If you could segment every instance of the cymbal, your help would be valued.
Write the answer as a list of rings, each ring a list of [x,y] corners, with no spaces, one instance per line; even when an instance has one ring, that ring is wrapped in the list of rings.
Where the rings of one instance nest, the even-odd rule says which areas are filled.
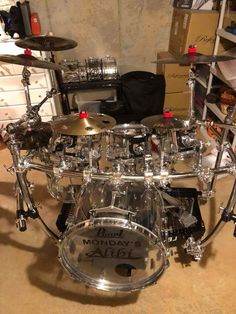
[[[73,40],[59,37],[51,36],[33,36],[28,38],[19,40],[15,42],[16,46],[23,48],[26,48],[39,51],[58,51],[67,50],[73,48],[77,46],[77,42]]]
[[[16,64],[24,66],[42,68],[54,70],[60,70],[64,69],[64,67],[60,65],[53,63],[45,61],[38,60],[38,59],[30,55],[22,54],[14,56],[15,55],[0,55],[0,61],[3,62]]]
[[[189,119],[186,117],[180,117],[176,118],[172,117],[173,118],[166,118],[162,116],[164,115],[154,115],[145,118],[141,120],[141,123],[146,126],[153,129],[160,130],[174,130],[172,131],[184,130],[189,129]]]
[[[182,56],[174,58],[167,58],[157,59],[157,61],[153,61],[152,63],[165,64],[178,64],[182,65],[201,64],[208,64],[214,62],[219,62],[232,60],[236,59],[236,57],[232,56],[222,55],[204,55],[197,53],[187,53]]]
[[[67,135],[77,136],[82,135],[82,136],[89,135],[93,135],[101,133],[111,128],[116,124],[116,120],[112,117],[104,114],[87,112],[82,112],[59,117],[50,123],[53,130],[62,134]]]

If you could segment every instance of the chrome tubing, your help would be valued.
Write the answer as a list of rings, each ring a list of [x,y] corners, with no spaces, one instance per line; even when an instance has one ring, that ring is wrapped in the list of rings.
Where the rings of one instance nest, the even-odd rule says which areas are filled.
[[[53,167],[39,164],[33,162],[29,162],[27,165],[27,169],[29,169],[44,172],[49,174],[53,174],[55,173],[53,169]],[[199,173],[195,172],[184,172],[186,173],[182,173],[168,174],[167,173],[166,178],[176,180],[180,179],[184,179],[197,178]],[[106,172],[102,173],[93,173],[91,174],[91,178],[97,180],[108,180],[112,178],[113,177],[113,173],[109,172]],[[66,176],[73,177],[83,177],[83,173],[81,172],[62,169],[57,175],[62,177]],[[137,181],[141,182],[145,180],[145,176],[131,175],[121,175],[121,179],[127,181]],[[224,174],[229,173],[229,167],[225,166],[223,167],[219,167],[215,169],[211,169],[211,171],[215,174]],[[153,175],[153,180],[156,181],[160,181],[164,176],[160,174],[158,175]]]
[[[53,241],[57,243],[59,238],[58,237],[54,232],[50,230],[41,217],[35,204],[32,197],[28,187],[28,183],[26,177],[26,173],[25,169],[21,166],[21,158],[19,152],[18,148],[17,150],[17,145],[18,144],[14,143],[10,145],[9,144],[9,148],[12,156],[13,164],[15,169],[17,180],[17,185],[20,187],[16,187],[21,190],[17,192],[17,207],[18,209],[22,207],[24,201],[27,207],[28,211],[32,212],[31,213],[32,218],[38,221],[41,227],[44,231]]]
[[[214,240],[214,239],[226,224],[227,220],[223,220],[222,216],[214,228],[208,236],[201,240],[201,247],[205,247]],[[232,213],[236,204],[236,179],[234,182],[234,185],[229,198],[228,203],[225,208],[224,210],[226,214],[228,214]]]
[[[48,227],[39,214],[38,215],[38,216],[35,220],[37,221],[41,228],[49,238],[51,238],[56,245],[59,245],[59,236],[58,236]]]

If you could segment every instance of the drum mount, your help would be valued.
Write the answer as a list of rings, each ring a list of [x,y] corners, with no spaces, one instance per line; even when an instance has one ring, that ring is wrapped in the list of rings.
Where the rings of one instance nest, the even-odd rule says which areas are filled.
[[[229,143],[225,141],[221,145],[221,150],[227,151],[231,156],[232,164],[224,167],[205,169],[201,162],[205,147],[203,142],[193,138],[196,162],[191,172],[178,172],[174,169],[178,158],[169,158],[170,151],[166,150],[162,153],[163,143],[157,147],[160,151],[160,155],[152,155],[151,139],[160,137],[160,133],[141,125],[119,125],[108,128],[106,121],[113,122],[109,117],[87,113],[75,116],[77,123],[73,125],[74,118],[70,115],[51,123],[52,135],[48,145],[28,150],[26,156],[21,150],[22,144],[16,137],[22,126],[38,115],[38,110],[31,109],[16,124],[8,125],[9,140],[6,142],[13,158],[13,171],[17,177],[17,224],[20,231],[27,230],[27,219],[31,218],[37,220],[43,229],[59,248],[59,259],[63,267],[73,278],[95,288],[110,291],[132,291],[141,289],[155,283],[167,268],[170,248],[176,241],[181,242],[184,250],[196,260],[200,260],[204,251],[204,247],[210,243],[227,221],[236,222],[236,216],[233,211],[236,200],[236,183],[234,183],[228,203],[223,210],[220,220],[210,235],[203,238],[205,229],[198,200],[200,196],[208,199],[214,195],[211,189],[217,175],[225,173],[235,176],[235,156]],[[27,173],[30,169],[44,172],[48,178],[53,197],[60,199],[64,204],[56,222],[59,233],[55,234],[45,223],[41,217],[30,190],[30,184],[27,180]],[[196,177],[206,188],[198,191],[194,188],[173,188],[172,182]],[[112,165],[109,169],[100,169],[99,161],[102,156],[102,151],[97,155],[99,143],[104,137],[97,136],[106,133],[107,159]],[[63,141],[70,142],[73,146],[61,149],[59,154],[55,149],[60,141],[65,125],[66,129]],[[85,146],[90,147],[85,164],[77,158]],[[84,127],[87,118],[97,134],[87,135]],[[197,121],[195,126],[208,124],[208,122]],[[66,186],[61,183],[64,178],[70,178]],[[73,183],[72,178],[80,179],[80,183]],[[35,157],[40,159],[42,163],[35,163]],[[138,155],[135,151],[134,145],[138,145]],[[90,140],[96,135],[95,141]]]
[[[17,211],[16,209],[17,226],[21,232],[27,230],[27,219],[35,219],[58,247],[60,261],[65,270],[76,280],[98,289],[110,291],[135,291],[152,285],[162,276],[169,264],[170,247],[178,240],[187,254],[192,255],[194,260],[200,260],[204,252],[204,248],[211,242],[228,221],[236,222],[234,210],[236,202],[236,180],[235,178],[227,204],[221,208],[221,218],[209,235],[204,237],[205,228],[199,203],[200,198],[207,200],[214,197],[217,175],[224,174],[236,176],[236,158],[233,150],[227,139],[227,134],[231,126],[235,108],[228,115],[226,121],[220,125],[224,129],[223,136],[218,139],[218,153],[214,169],[205,167],[203,161],[206,143],[196,138],[194,129],[208,125],[209,121],[198,121],[194,119],[191,112],[190,126],[185,120],[169,118],[164,119],[156,116],[147,118],[145,125],[115,125],[114,119],[106,115],[83,112],[62,117],[50,122],[50,133],[42,123],[38,110],[44,102],[55,94],[56,90],[52,89],[38,106],[31,107],[29,96],[27,111],[17,122],[10,124],[6,127],[8,138],[6,142],[12,157],[13,166],[8,170],[16,174]],[[45,223],[31,191],[31,184],[26,177],[29,170],[40,171],[46,175],[50,194],[64,203],[56,222],[58,229],[57,234]],[[177,171],[177,161],[190,157],[182,154],[181,146],[187,147],[191,145],[194,163],[191,170],[183,172]],[[179,180],[183,183],[190,178],[200,181],[202,188],[198,190],[192,187],[176,187]],[[30,131],[32,143],[38,142],[38,131],[48,136],[47,142],[28,146],[26,133]],[[220,166],[224,151],[228,153],[232,162],[225,166]],[[101,159],[105,159],[106,168],[101,165]],[[28,93],[26,81],[26,98]]]

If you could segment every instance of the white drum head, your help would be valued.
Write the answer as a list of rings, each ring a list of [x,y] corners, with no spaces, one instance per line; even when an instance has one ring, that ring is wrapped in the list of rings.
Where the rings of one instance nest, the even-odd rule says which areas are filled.
[[[76,225],[66,234],[61,243],[59,254],[60,261],[64,267],[74,278],[98,289],[110,291],[131,291],[143,288],[154,283],[163,272],[166,265],[166,257],[165,252],[157,237],[152,232],[138,224],[125,219],[109,217],[103,217],[85,221]]]

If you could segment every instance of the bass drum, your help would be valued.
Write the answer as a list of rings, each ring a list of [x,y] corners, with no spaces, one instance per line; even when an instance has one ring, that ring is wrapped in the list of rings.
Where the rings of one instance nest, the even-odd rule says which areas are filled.
[[[141,183],[129,182],[121,184],[110,182],[103,182],[99,184],[96,182],[92,182],[82,187],[74,216],[74,225],[68,229],[62,237],[59,252],[60,260],[63,266],[75,279],[83,282],[88,285],[102,290],[113,291],[131,291],[143,288],[156,282],[167,266],[167,258],[166,249],[161,235],[162,207],[163,201],[159,192],[154,185],[146,188]]]

